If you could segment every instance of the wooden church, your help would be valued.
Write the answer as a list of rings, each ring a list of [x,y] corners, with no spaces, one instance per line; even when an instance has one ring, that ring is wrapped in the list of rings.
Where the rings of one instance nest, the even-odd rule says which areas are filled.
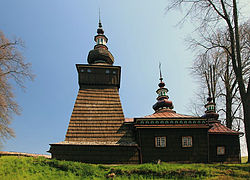
[[[158,96],[157,101],[153,106],[154,114],[138,118],[125,118],[121,104],[119,95],[121,68],[120,66],[113,66],[114,58],[106,45],[108,39],[104,34],[100,20],[98,30],[94,39],[96,43],[93,50],[88,53],[88,64],[77,64],[79,89],[64,141],[58,143],[50,144],[50,152],[53,158],[61,160],[79,161],[89,163],[116,164],[133,164],[155,162],[159,160],[167,162],[201,162],[205,163],[216,162],[240,162],[240,149],[239,136],[241,133],[229,129],[220,123],[212,98],[208,98],[208,102],[205,106],[206,108],[205,115],[200,117],[178,114],[173,109],[173,104],[167,95],[168,91],[161,75],[157,91]]]

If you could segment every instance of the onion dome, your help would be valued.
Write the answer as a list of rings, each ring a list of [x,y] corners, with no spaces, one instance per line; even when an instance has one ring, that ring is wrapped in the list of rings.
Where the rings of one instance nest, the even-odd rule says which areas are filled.
[[[201,117],[209,119],[218,120],[219,115],[220,114],[216,113],[216,105],[213,101],[212,103],[212,98],[209,96],[207,99],[208,103],[205,105],[206,110],[204,115]]]
[[[157,89],[156,93],[158,94],[157,101],[153,106],[153,108],[155,111],[156,112],[162,109],[167,109],[171,110],[173,109],[173,105],[172,101],[167,100],[169,99],[169,98],[167,94],[168,90],[169,89],[165,88],[165,82],[164,84],[163,79],[160,75],[160,83],[158,84],[159,88],[160,89]]]
[[[108,47],[106,45],[107,41],[108,43],[108,39],[104,34],[104,30],[102,29],[102,25],[100,19],[99,20],[99,26],[97,30],[97,34],[94,38],[94,40],[96,43],[97,44],[93,47],[95,48],[89,52],[88,57],[87,59],[89,64],[99,64],[112,65],[114,62],[114,58],[112,54],[108,51]]]

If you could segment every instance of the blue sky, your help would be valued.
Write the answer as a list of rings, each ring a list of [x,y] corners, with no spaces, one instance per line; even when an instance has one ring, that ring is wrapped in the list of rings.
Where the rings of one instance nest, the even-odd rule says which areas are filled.
[[[110,39],[107,45],[115,58],[115,65],[122,66],[122,74],[120,95],[125,117],[135,117],[147,115],[153,113],[152,105],[156,102],[156,91],[159,80],[158,63],[162,62],[162,72],[166,86],[169,90],[169,98],[173,101],[176,112],[183,114],[190,114],[187,107],[190,99],[194,97],[195,81],[190,74],[189,68],[194,58],[192,53],[187,49],[184,40],[187,35],[192,34],[192,25],[187,23],[181,28],[175,26],[181,17],[181,13],[174,11],[165,15],[167,0],[149,1],[138,0],[116,1],[108,0],[104,1],[90,0],[45,0],[41,1],[27,0],[10,0],[1,2],[0,11],[0,28],[8,38],[19,37],[25,42],[26,47],[23,53],[27,61],[32,63],[32,69],[36,77],[34,82],[27,82],[25,91],[15,88],[16,99],[22,108],[22,115],[13,117],[13,122],[11,126],[16,132],[16,138],[8,140],[5,144],[3,150],[46,154],[50,144],[64,140],[65,135],[78,90],[77,72],[74,64],[86,64],[88,52],[94,47],[93,37],[95,36],[98,23],[98,9],[101,8],[101,17],[105,34]]]

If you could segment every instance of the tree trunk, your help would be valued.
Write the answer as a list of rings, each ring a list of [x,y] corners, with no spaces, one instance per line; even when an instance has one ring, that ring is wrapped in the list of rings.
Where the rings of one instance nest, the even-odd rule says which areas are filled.
[[[232,91],[234,87],[233,87],[234,85],[233,84],[231,88],[230,82],[230,78],[231,78],[229,74],[229,58],[227,55],[226,59],[227,57],[226,66],[226,71],[224,75],[225,82],[224,80],[224,82],[226,90],[226,126],[231,129],[232,129],[232,124],[233,120],[232,113],[232,103],[233,97],[232,99],[233,94],[232,96],[233,91]]]
[[[248,82],[247,91],[243,80],[242,68],[241,63],[241,55],[239,39],[239,34],[238,29],[239,31],[238,22],[238,13],[236,0],[233,0],[233,17],[235,28],[234,26],[235,32],[234,30],[235,37],[236,59],[234,59],[238,62],[233,62],[233,68],[236,75],[237,81],[239,86],[239,90],[242,102],[244,114],[245,133],[248,151],[250,151],[250,95],[249,86],[250,82]],[[248,152],[248,163],[250,163],[250,157]],[[233,46],[235,45],[233,44],[232,44]]]
[[[232,113],[232,97],[230,92],[227,92],[230,90],[227,90],[226,93],[226,126],[231,129],[232,129],[232,124],[233,120]]]
[[[247,146],[248,151],[249,153],[250,149],[250,114],[249,110],[250,106],[250,96],[248,96],[248,100],[247,102],[243,104],[244,114],[244,120],[245,130],[245,134]],[[249,164],[250,162],[250,157],[248,152],[248,162]]]

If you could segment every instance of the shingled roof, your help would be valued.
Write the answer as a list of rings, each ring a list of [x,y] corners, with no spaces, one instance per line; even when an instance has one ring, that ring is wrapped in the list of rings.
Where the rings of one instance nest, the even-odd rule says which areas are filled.
[[[151,115],[148,115],[141,118],[201,118],[199,117],[194,116],[179,114],[174,111],[175,110],[168,109],[162,109],[158,111]]]
[[[218,122],[219,123],[214,123],[212,124],[212,128],[210,128],[208,132],[210,133],[208,134],[220,134],[235,135],[239,135],[244,133],[236,131],[230,129]]]
[[[135,144],[134,137],[131,130],[128,126],[124,125],[124,116],[117,87],[112,87],[110,88],[93,88],[95,89],[90,88],[80,89],[77,97],[71,117],[66,135],[65,141],[60,143],[70,143],[74,144],[81,143],[79,144],[98,145],[112,145]]]

